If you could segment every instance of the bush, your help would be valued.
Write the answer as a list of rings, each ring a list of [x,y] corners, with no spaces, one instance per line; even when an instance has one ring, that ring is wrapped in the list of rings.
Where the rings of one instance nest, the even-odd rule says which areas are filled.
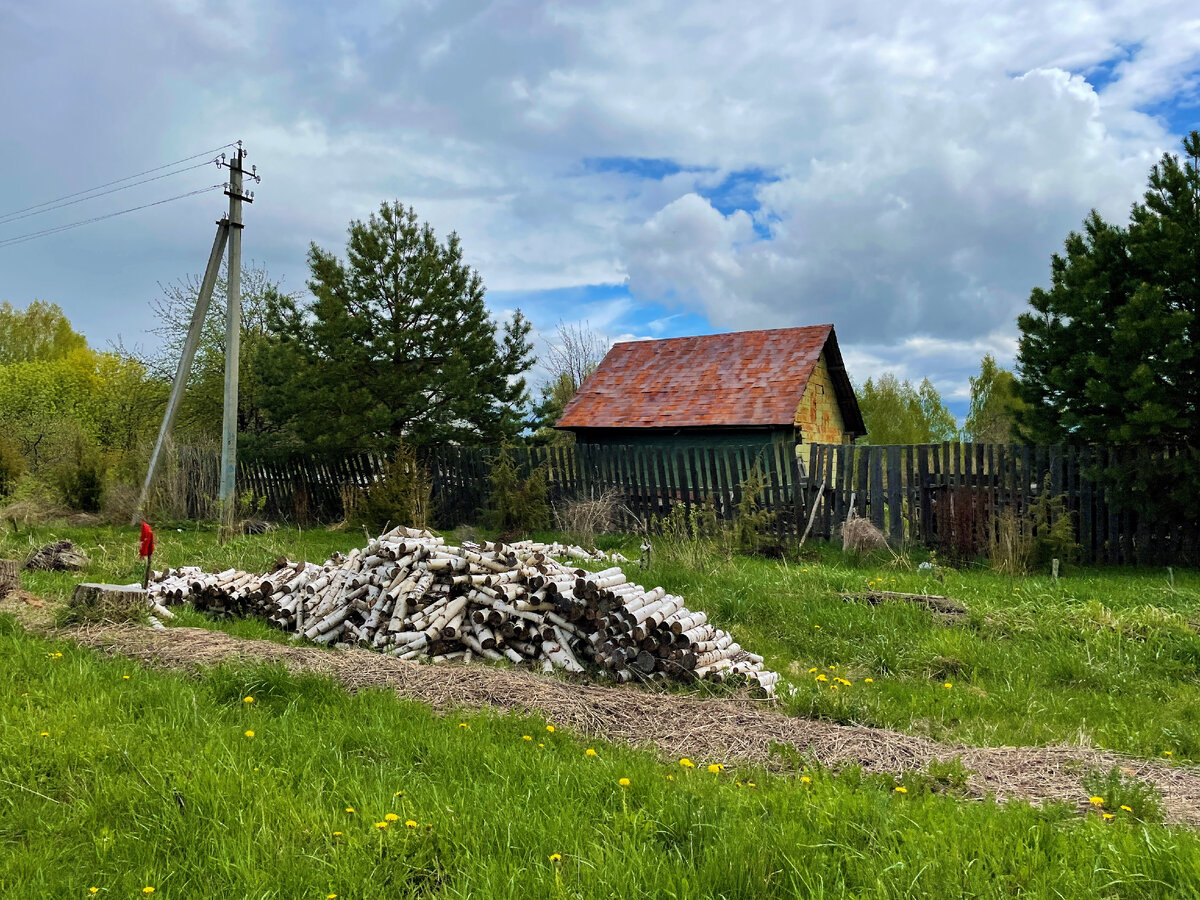
[[[0,435],[0,496],[7,496],[25,470],[24,460],[16,446],[6,437]]]
[[[613,491],[606,491],[590,499],[580,499],[569,502],[560,509],[555,510],[555,518],[559,527],[571,541],[589,550],[595,549],[595,534],[613,531],[617,527],[618,517],[621,508],[619,492]]]
[[[382,529],[387,526],[403,525],[421,529],[427,527],[431,500],[431,484],[427,473],[419,463],[414,449],[401,441],[382,479],[364,491],[356,491],[349,495],[345,517],[348,523],[373,529]]]
[[[72,509],[94,513],[100,511],[104,487],[104,467],[97,451],[88,446],[82,437],[77,436],[70,457],[55,469],[54,480],[65,505]]]
[[[532,471],[528,477],[521,479],[509,447],[505,444],[494,458],[488,479],[491,486],[485,520],[486,525],[503,533],[527,533],[549,527],[551,517],[548,499],[548,488],[545,471],[540,467]]]
[[[740,486],[741,498],[736,508],[733,529],[734,548],[742,554],[782,556],[782,548],[776,536],[769,531],[775,519],[775,514],[760,508],[759,499],[766,489],[766,481],[759,467],[755,465]]]

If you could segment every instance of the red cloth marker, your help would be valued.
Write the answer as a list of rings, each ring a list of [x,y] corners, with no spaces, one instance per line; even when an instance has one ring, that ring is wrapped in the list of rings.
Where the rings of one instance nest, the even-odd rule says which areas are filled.
[[[154,532],[147,523],[142,521],[139,545],[139,556],[146,559],[146,568],[142,585],[143,590],[147,589],[151,571],[151,558],[155,548],[155,539]]]

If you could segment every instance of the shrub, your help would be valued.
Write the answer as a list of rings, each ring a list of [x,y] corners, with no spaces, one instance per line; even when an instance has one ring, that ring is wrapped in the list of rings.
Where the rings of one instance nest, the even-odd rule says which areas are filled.
[[[504,445],[493,460],[489,475],[490,491],[485,521],[488,526],[503,533],[526,533],[549,527],[551,516],[548,501],[548,488],[545,470],[540,467],[534,470],[525,479],[520,476],[509,447]]]
[[[765,491],[766,480],[756,463],[740,486],[741,498],[735,510],[733,529],[733,546],[739,553],[778,556],[782,556],[782,549],[776,536],[769,531],[775,519],[775,514],[760,507],[760,498]]]
[[[569,502],[559,509],[555,510],[555,518],[560,529],[565,532],[570,540],[587,549],[595,549],[595,534],[615,531],[621,506],[619,493],[615,491],[607,491],[588,499],[580,499]]]
[[[25,462],[18,449],[7,437],[0,435],[0,496],[7,496],[25,470]]]
[[[54,480],[65,505],[72,509],[94,513],[100,511],[104,487],[104,468],[99,453],[89,446],[81,436],[76,437],[70,457],[55,469]]]
[[[354,525],[380,530],[386,526],[404,525],[415,528],[425,528],[428,523],[431,498],[431,484],[427,473],[417,460],[415,450],[401,441],[381,480],[364,491],[353,491],[347,499],[346,521]]]

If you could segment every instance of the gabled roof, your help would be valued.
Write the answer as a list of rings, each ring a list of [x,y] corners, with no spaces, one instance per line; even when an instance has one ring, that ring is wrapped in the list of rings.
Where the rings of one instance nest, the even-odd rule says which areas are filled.
[[[824,349],[847,433],[862,434],[866,432],[837,344],[832,324],[615,344],[567,406],[556,427],[566,429],[593,428],[673,428],[792,425],[809,378]]]

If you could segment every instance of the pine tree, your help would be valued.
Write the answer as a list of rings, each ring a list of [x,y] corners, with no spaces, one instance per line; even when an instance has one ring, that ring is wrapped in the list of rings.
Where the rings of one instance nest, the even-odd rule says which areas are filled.
[[[269,373],[264,376],[276,420],[286,421],[299,446],[329,450],[393,446],[401,437],[416,446],[442,441],[497,442],[519,431],[528,394],[523,376],[532,363],[528,323],[518,310],[499,332],[484,303],[484,287],[478,273],[465,264],[459,238],[452,232],[443,243],[410,207],[385,203],[368,220],[351,222],[345,261],[313,244],[309,252],[311,304],[305,305],[283,297],[276,310],[278,339],[270,351]]]

